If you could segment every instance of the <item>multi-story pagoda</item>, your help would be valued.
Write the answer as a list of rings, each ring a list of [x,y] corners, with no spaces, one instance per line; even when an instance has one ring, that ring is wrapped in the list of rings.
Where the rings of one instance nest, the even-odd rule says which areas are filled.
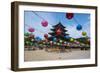
[[[51,35],[50,40],[53,40],[53,37],[57,38],[59,40],[66,40],[66,36],[69,36],[69,34],[65,33],[69,30],[64,29],[67,27],[63,26],[60,22],[56,25],[52,27],[54,28],[50,30],[53,32],[48,33]]]

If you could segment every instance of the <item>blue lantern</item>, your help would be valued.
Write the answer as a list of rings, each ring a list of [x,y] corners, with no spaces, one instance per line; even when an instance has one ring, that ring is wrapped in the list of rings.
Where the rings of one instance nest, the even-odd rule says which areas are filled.
[[[65,36],[66,40],[67,39],[71,38],[69,36]]]
[[[78,30],[82,30],[82,26],[81,25],[77,25],[76,29]]]
[[[41,38],[39,37],[34,38],[37,40],[35,41],[41,41]]]
[[[58,40],[54,37],[53,40],[54,41]]]

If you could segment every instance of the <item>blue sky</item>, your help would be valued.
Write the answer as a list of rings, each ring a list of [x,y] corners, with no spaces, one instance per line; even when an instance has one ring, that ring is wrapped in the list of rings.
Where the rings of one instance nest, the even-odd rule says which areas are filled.
[[[49,30],[53,27],[51,26],[58,24],[60,22],[65,26],[68,31],[67,33],[71,34],[68,36],[75,38],[83,37],[82,36],[82,34],[80,33],[85,32],[88,34],[86,35],[90,37],[90,14],[78,13],[74,13],[74,18],[73,18],[70,20],[66,18],[66,13],[62,12],[63,13],[59,12],[41,12],[37,11],[39,12],[35,11],[31,12],[33,11],[24,11],[24,19],[25,17],[24,21],[25,19],[24,23],[25,27],[25,32],[28,32],[28,28],[32,27],[33,28],[35,29],[35,32],[32,33],[36,36],[35,37],[39,36],[38,37],[44,38],[44,34],[46,34],[53,31]],[[42,21],[44,20],[41,18],[44,18],[47,22],[48,20],[48,26],[47,27],[43,27],[41,24],[41,20]],[[76,28],[78,24],[82,25],[82,30],[78,31]],[[75,18],[78,22],[78,23],[74,21],[76,20],[74,20]],[[37,14],[39,15],[36,15]]]

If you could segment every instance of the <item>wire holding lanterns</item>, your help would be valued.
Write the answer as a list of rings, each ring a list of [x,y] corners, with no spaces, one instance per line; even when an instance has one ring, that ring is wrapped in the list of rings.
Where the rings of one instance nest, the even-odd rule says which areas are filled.
[[[25,24],[26,27],[28,27],[28,31],[31,32],[29,29],[31,28],[35,30],[34,31],[34,33],[36,29],[38,32],[45,33],[43,32],[38,29],[34,27],[34,28],[33,27],[28,25],[29,24]]]
[[[77,26],[76,24],[76,29],[77,31],[81,31],[83,27],[82,26],[77,20],[75,17],[75,14],[73,13],[66,13],[66,17],[68,20],[72,20],[73,19],[75,23],[79,24]],[[42,19],[41,24],[43,27],[48,27],[46,26],[51,25],[54,26],[52,24],[48,23],[48,21],[37,13],[38,12],[32,11],[31,12],[37,16],[41,19]],[[47,34],[43,32],[38,29],[31,27],[25,24],[25,26],[30,27],[28,29],[29,33],[30,31],[31,33],[36,31],[36,30],[44,34],[44,35]],[[57,35],[60,35],[61,33],[60,29],[59,28],[56,32]],[[83,34],[82,33],[82,35],[83,35]]]
[[[73,19],[78,25],[77,24],[76,28],[78,31],[82,30],[82,26],[76,19],[74,13],[66,13],[66,18],[69,20]]]
[[[47,27],[48,26],[48,21],[38,14],[36,12],[32,11],[32,13],[33,13],[41,19],[42,19],[41,23],[43,27]],[[49,23],[51,26],[52,24]]]

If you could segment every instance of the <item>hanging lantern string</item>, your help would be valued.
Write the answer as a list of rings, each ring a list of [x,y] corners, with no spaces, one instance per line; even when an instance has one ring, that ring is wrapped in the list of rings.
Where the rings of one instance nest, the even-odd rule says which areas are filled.
[[[35,30],[37,30],[39,32],[43,33],[45,32],[38,30],[40,29],[35,28]],[[29,28],[32,27],[26,24],[24,25]]]
[[[33,13],[37,16],[43,20],[46,20],[38,14],[36,12],[32,11],[32,13]],[[50,25],[52,25],[51,23]]]
[[[26,24],[25,25],[25,26],[30,28],[32,26],[30,26]]]
[[[37,12],[32,11],[32,12],[43,20],[45,20],[45,19],[36,13]]]
[[[77,24],[81,25],[76,19],[74,16],[73,19]]]

